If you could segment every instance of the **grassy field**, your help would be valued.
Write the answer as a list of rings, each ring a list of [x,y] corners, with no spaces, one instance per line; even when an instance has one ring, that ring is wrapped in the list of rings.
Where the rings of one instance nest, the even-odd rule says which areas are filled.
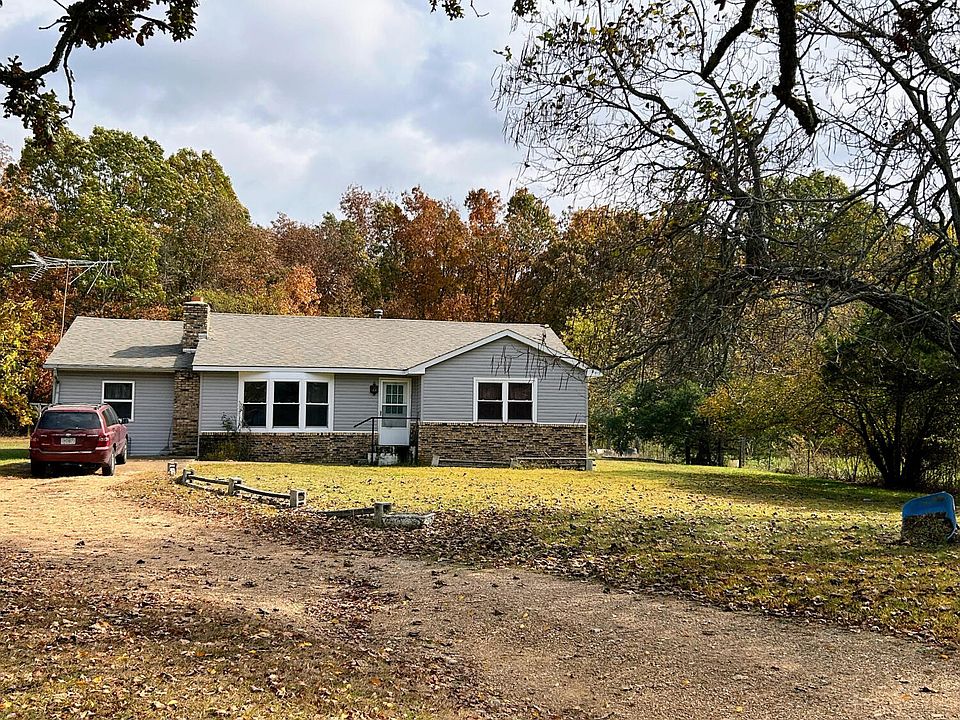
[[[273,464],[205,463],[198,467],[205,474],[244,477],[255,485],[280,490],[293,486],[307,489],[310,506],[328,509],[365,505],[375,500],[393,501],[398,508],[442,511],[431,533],[348,532],[349,522],[321,523],[311,529],[323,543],[353,543],[376,550],[440,556],[463,561],[510,562],[577,577],[589,576],[619,587],[675,591],[734,609],[756,609],[775,614],[813,618],[950,643],[960,642],[960,547],[913,547],[899,543],[899,508],[910,495],[822,480],[730,468],[706,468],[607,461],[594,472],[433,468],[377,468]],[[297,516],[287,516],[282,531],[291,532]]]
[[[25,457],[29,443],[28,438],[22,437],[12,437],[0,436],[0,459],[10,456],[11,457],[16,456]]]
[[[25,476],[28,472],[28,452],[29,442],[27,438],[5,437],[0,436],[0,476]]]

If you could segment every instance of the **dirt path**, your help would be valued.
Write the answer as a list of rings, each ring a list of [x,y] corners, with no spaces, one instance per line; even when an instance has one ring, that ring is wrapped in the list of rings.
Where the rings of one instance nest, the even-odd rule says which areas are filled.
[[[358,554],[330,555],[306,552],[209,521],[143,508],[116,497],[110,481],[98,476],[44,480],[4,477],[0,489],[0,545],[31,552],[42,564],[84,572],[125,593],[157,592],[182,602],[215,604],[306,629],[338,620],[315,612],[319,598],[350,582],[371,595],[372,629],[381,634],[384,651],[402,660],[404,653],[423,655],[478,676],[493,692],[485,707],[495,713],[511,707],[537,707],[561,717],[620,718],[960,718],[960,686],[957,663],[921,646],[886,637],[722,611],[673,598],[606,592],[599,585],[573,582],[510,569],[478,570]],[[156,472],[157,464],[130,463],[122,473]]]

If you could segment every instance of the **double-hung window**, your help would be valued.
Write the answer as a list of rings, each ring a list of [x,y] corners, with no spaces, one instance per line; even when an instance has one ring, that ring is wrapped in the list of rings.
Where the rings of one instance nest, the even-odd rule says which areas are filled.
[[[253,428],[267,428],[267,381],[244,381],[242,395],[242,425]]]
[[[278,381],[273,381],[272,426],[276,428],[300,428],[300,381]]]
[[[330,378],[308,373],[278,373],[275,377],[266,372],[241,375],[240,401],[242,425],[250,429],[287,431],[302,430],[331,430],[331,410],[332,390]]]
[[[527,381],[523,382],[507,382],[507,401],[506,416],[507,421],[530,422],[534,421],[534,407],[533,382]]]
[[[102,403],[110,405],[114,410],[119,418],[125,419],[132,422],[134,415],[134,381],[104,381],[102,385]]]
[[[305,426],[311,428],[325,428],[329,426],[329,385],[326,381],[320,382],[308,382],[306,384],[306,397]]]
[[[536,422],[535,380],[475,379],[475,421],[480,422]]]

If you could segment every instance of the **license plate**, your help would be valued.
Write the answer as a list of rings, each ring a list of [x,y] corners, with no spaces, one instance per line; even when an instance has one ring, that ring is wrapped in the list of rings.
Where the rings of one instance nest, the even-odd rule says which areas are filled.
[[[60,445],[76,445],[76,438],[70,437],[64,437],[60,439]]]

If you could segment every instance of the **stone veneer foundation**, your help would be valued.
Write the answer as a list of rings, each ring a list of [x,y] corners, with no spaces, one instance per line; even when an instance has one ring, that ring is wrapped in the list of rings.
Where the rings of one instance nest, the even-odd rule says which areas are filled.
[[[454,461],[477,462],[509,462],[514,458],[585,458],[587,454],[587,429],[584,425],[490,424],[422,422],[419,427],[419,458],[422,463],[430,463],[434,455]]]
[[[586,458],[586,425],[485,424],[460,423],[419,423],[419,458],[421,463],[429,465],[435,455],[450,461],[508,463],[515,458]],[[371,441],[369,433],[288,433],[217,432],[200,434],[199,453],[201,458],[223,458],[273,462],[307,462],[366,463]],[[569,464],[545,462],[533,464],[565,467]]]
[[[371,433],[260,433],[243,431],[235,433],[228,432],[206,433],[200,434],[199,453],[201,459],[217,458],[272,462],[308,462],[355,463],[365,462],[371,446]]]

